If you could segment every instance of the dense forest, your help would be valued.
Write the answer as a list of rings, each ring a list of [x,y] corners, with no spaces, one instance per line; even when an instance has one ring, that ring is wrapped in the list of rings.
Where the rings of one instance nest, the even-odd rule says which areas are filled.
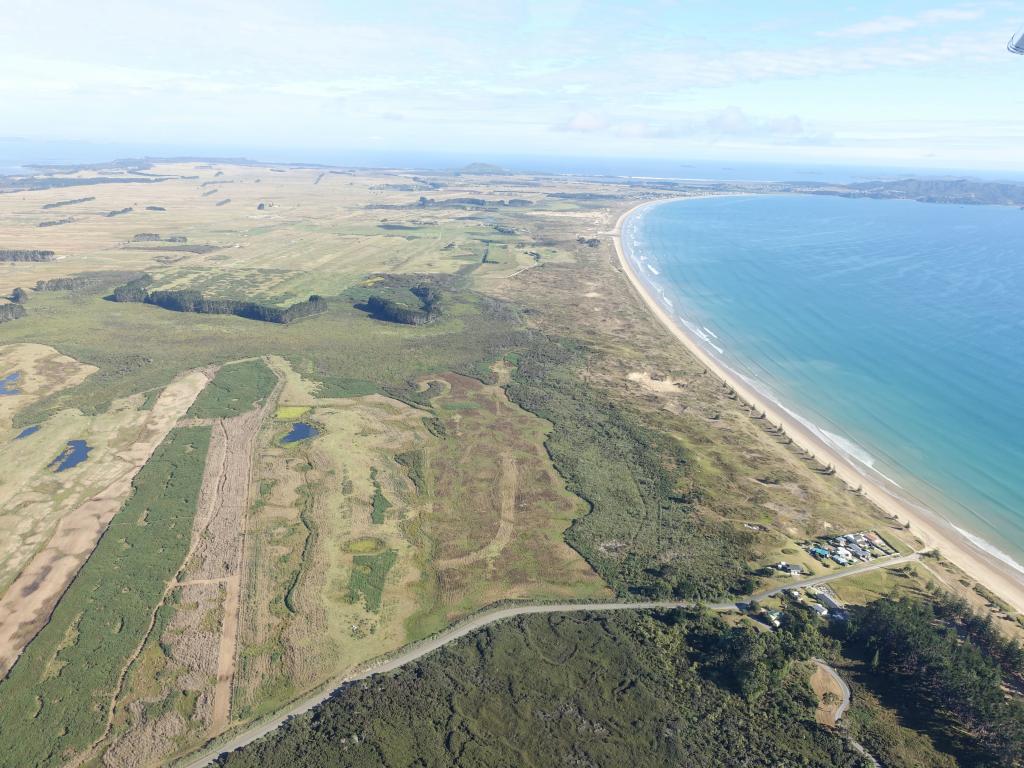
[[[883,701],[892,701],[901,715],[915,729],[926,733],[945,751],[955,755],[961,765],[1010,768],[1024,764],[1024,702],[1019,699],[1022,650],[1018,644],[1003,637],[986,619],[974,615],[962,602],[941,598],[932,603],[904,597],[898,600],[880,599],[854,614],[846,633],[845,645],[851,655],[861,656],[869,671],[872,688],[877,689]]]
[[[485,628],[393,673],[348,686],[306,716],[295,718],[261,741],[220,759],[221,766],[244,768],[440,765],[823,766],[877,766],[847,740],[843,732],[815,726],[806,659],[841,653],[860,665],[874,695],[855,687],[856,737],[888,768],[959,765],[983,768],[1011,768],[1024,764],[1024,711],[1014,688],[1021,648],[956,599],[940,596],[933,600],[881,599],[856,611],[847,626],[836,625],[841,647],[805,607],[791,602],[777,632],[760,631],[699,609],[664,612],[587,613],[521,617]]]
[[[328,304],[323,297],[311,295],[307,301],[294,304],[288,307],[280,307],[239,300],[205,297],[200,291],[190,290],[148,291],[147,287],[153,282],[148,274],[115,289],[111,297],[112,301],[143,303],[154,305],[173,311],[191,313],[232,315],[244,318],[284,324],[325,311]]]
[[[55,260],[55,253],[51,250],[10,249],[0,249],[0,262],[43,262]]]
[[[414,308],[394,300],[376,295],[370,296],[362,306],[375,318],[392,322],[413,325],[421,325],[429,323],[438,318],[442,312],[442,296],[440,291],[432,286],[424,285],[418,285],[411,288],[410,292],[420,300],[421,308]]]
[[[794,663],[820,651],[821,637],[807,616],[775,633],[761,633],[748,626],[731,627],[717,615],[695,611],[664,613],[560,614],[519,618],[488,627],[397,671],[350,686],[308,715],[294,718],[265,739],[221,759],[221,765],[236,768],[446,765],[487,766],[645,766],[860,767],[869,764],[837,733],[817,725],[805,666]]]

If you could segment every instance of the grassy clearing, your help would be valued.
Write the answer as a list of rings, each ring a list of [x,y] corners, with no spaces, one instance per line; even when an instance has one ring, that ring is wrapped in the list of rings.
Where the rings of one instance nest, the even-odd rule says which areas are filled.
[[[446,438],[425,442],[419,458],[407,456],[402,460],[418,492],[413,501],[419,511],[406,530],[426,559],[429,576],[420,583],[421,610],[409,625],[410,634],[415,637],[438,630],[453,618],[497,600],[512,598],[547,598],[597,596],[608,594],[605,587],[587,564],[565,544],[564,532],[586,510],[580,499],[567,492],[543,446],[550,424],[508,401],[504,389],[456,374],[445,374],[427,391],[439,393],[430,400]],[[468,403],[474,407],[447,410],[448,402]]]
[[[349,597],[352,602],[357,602],[361,599],[365,601],[365,606],[368,611],[377,612],[381,609],[382,595],[387,575],[397,560],[397,552],[393,550],[389,550],[373,555],[358,554],[354,556],[349,584]]]
[[[282,405],[277,408],[274,418],[278,420],[290,421],[299,419],[303,416],[310,410],[310,406],[298,406]]]
[[[289,698],[358,663],[405,643],[404,620],[415,609],[409,583],[418,577],[413,550],[402,535],[400,518],[409,511],[404,500],[403,472],[390,458],[391,451],[411,448],[426,437],[418,411],[401,402],[375,395],[363,398],[323,399],[310,395],[308,385],[282,360],[272,361],[285,382],[284,402],[306,402],[321,432],[319,439],[285,448],[274,442],[275,424],[265,426],[259,463],[262,497],[250,516],[246,538],[248,573],[245,580],[239,639],[239,663],[233,691],[233,717],[243,718],[271,710]],[[368,587],[373,611],[362,594],[352,603],[349,587],[355,557],[383,554],[394,552],[394,563],[376,591]],[[371,522],[372,503],[375,492],[370,469],[376,468],[376,483],[393,505],[381,524]]]
[[[187,415],[194,418],[229,418],[251,410],[255,404],[264,400],[272,392],[277,380],[273,373],[262,360],[250,360],[223,366],[217,373],[213,380],[198,397]]]
[[[378,553],[385,548],[386,544],[382,539],[371,537],[362,537],[349,541],[345,547],[346,551],[355,554],[374,554]]]
[[[107,708],[123,666],[141,642],[168,582],[180,567],[188,547],[210,432],[206,426],[173,430],[135,478],[132,496],[114,518],[94,551],[55,609],[52,619],[27,648],[0,687],[0,717],[6,726],[0,730],[0,753],[8,765],[62,765],[66,756],[87,748],[104,731]]]

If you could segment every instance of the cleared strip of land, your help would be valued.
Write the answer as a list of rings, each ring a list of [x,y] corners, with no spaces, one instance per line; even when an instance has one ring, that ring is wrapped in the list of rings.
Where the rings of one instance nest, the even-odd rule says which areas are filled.
[[[193,409],[204,411],[202,418],[184,418],[181,423],[208,430],[210,435],[188,547],[181,566],[168,581],[157,613],[166,619],[153,622],[118,689],[107,731],[96,746],[107,765],[125,768],[151,764],[182,749],[183,743],[200,741],[223,730],[229,720],[231,687],[234,675],[240,593],[242,541],[253,482],[253,467],[256,443],[262,422],[276,402],[276,377],[259,361],[222,366]]]
[[[59,602],[48,623],[31,642],[0,685],[0,766],[62,766],[92,746],[106,729],[106,719],[99,715],[107,711],[128,663],[149,631],[169,582],[180,568],[188,547],[209,436],[209,428],[195,427],[171,431],[133,481],[133,491],[127,503],[120,507],[89,558]]]
[[[27,644],[47,621],[57,602],[95,547],[97,542],[130,493],[133,480],[175,424],[185,413],[208,382],[207,375],[194,370],[170,383],[157,399],[137,439],[118,455],[121,465],[113,481],[103,490],[75,509],[64,514],[51,539],[21,572],[0,600],[0,674],[7,673]]]

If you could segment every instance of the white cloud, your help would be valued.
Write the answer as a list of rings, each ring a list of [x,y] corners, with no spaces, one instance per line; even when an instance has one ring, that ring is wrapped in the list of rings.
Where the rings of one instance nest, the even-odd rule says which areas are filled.
[[[579,112],[567,121],[555,126],[555,130],[582,133],[604,133],[618,137],[636,139],[692,139],[708,143],[713,143],[738,139],[748,139],[769,144],[808,143],[827,143],[831,136],[825,131],[808,130],[800,116],[764,117],[749,114],[740,107],[732,105],[719,110],[676,115],[668,119],[611,118],[590,112]]]
[[[952,22],[967,22],[977,20],[983,16],[984,12],[978,9],[956,8],[944,8],[925,11],[912,17],[900,16],[886,16],[846,26],[836,30],[819,33],[825,37],[849,38],[875,36],[902,32],[928,25]]]

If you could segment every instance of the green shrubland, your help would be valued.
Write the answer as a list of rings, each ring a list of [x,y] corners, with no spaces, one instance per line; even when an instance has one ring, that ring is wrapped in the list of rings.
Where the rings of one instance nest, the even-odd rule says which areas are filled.
[[[270,395],[277,382],[276,376],[260,358],[223,366],[217,373],[213,380],[199,395],[187,414],[194,418],[227,418],[247,412]]]
[[[731,627],[714,615],[693,612],[639,613],[563,614],[519,618],[486,628],[392,674],[350,686],[307,716],[297,717],[266,738],[221,760],[222,765],[239,768],[443,765],[506,766],[594,765],[599,766],[793,766],[824,767],[868,765],[840,735],[814,723],[815,702],[800,665],[794,664],[808,649],[781,641],[758,641],[762,634],[749,627]],[[762,656],[754,665],[772,685],[756,695],[745,694],[722,666],[723,650],[740,643],[776,642],[779,652]]]
[[[174,578],[188,549],[211,428],[207,427],[173,429],[134,479],[131,497],[114,517],[93,552],[56,607],[49,623],[37,635],[0,685],[0,765],[15,768],[64,765],[68,756],[88,748],[105,730],[108,711],[123,669],[144,639],[169,582]]]

